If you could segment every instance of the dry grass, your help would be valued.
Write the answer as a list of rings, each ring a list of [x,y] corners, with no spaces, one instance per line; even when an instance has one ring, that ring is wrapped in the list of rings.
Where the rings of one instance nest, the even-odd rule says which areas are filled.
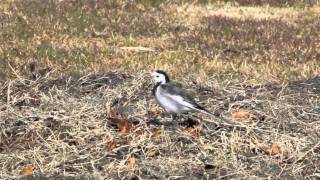
[[[150,91],[151,86],[149,76],[144,74],[132,76],[116,73],[110,73],[76,78],[52,80],[48,79],[43,79],[35,81],[25,80],[9,80],[2,85],[1,94],[1,144],[0,148],[1,156],[0,161],[2,178],[17,177],[20,171],[29,165],[35,167],[34,176],[56,177],[60,176],[77,177],[81,175],[98,179],[103,177],[110,178],[130,177],[135,175],[145,179],[156,178],[164,179],[177,177],[194,179],[195,178],[298,178],[307,177],[311,178],[319,176],[320,155],[319,136],[320,125],[318,121],[320,115],[319,110],[319,78],[281,85],[247,86],[246,83],[234,84],[200,81],[194,81],[198,84],[190,84],[186,87],[194,89],[201,104],[205,104],[210,110],[215,112],[217,118],[226,118],[233,112],[241,110],[250,111],[254,116],[243,123],[244,128],[239,128],[209,123],[198,133],[195,134],[187,130],[188,122],[176,125],[168,124],[171,120],[166,118],[148,116],[147,111],[154,107]],[[125,136],[120,134],[116,127],[111,126],[107,118],[110,114],[110,109],[120,112],[122,116],[137,124],[134,131]],[[282,149],[279,154],[271,155],[260,150],[262,145],[277,145]],[[130,159],[133,155],[137,159],[134,168],[130,164]],[[205,120],[211,117],[199,116]]]
[[[288,179],[319,178],[320,147],[319,142],[320,90],[319,3],[311,1],[268,1],[270,6],[260,6],[262,1],[246,1],[212,2],[207,4],[184,1],[173,3],[169,1],[76,1],[72,0],[56,1],[15,1],[5,0],[0,2],[0,60],[0,84],[0,178],[19,178],[21,170],[34,166],[33,177],[111,179],[140,177],[144,179],[240,179],[283,178]],[[250,116],[240,121],[242,128],[206,122],[204,127],[191,127],[196,123],[191,119],[214,120],[209,117],[194,113],[191,118],[172,125],[170,117],[150,116],[147,111],[156,107],[151,93],[152,85],[148,73],[157,68],[165,69],[188,88],[198,100],[216,115],[215,120],[229,118],[232,113],[239,111],[249,112]],[[123,136],[108,118],[113,110],[133,123],[133,132]],[[267,152],[271,146],[280,148],[278,153]],[[238,5],[255,5],[251,7],[243,7]]]

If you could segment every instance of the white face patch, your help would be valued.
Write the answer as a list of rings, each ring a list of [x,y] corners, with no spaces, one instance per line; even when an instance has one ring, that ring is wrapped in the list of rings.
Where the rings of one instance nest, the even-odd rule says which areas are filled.
[[[155,72],[154,71],[152,75],[154,80],[156,84],[158,83],[165,84],[166,83],[166,79],[164,74],[159,73]]]

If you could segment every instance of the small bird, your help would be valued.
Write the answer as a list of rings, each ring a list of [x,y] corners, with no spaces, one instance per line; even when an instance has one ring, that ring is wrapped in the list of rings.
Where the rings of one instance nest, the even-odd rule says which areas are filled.
[[[152,91],[153,95],[155,96],[158,103],[166,112],[173,115],[173,119],[174,119],[184,113],[197,111],[210,115],[215,116],[210,112],[208,111],[198,104],[195,101],[187,92],[185,89],[183,89],[182,85],[175,82],[170,81],[170,79],[166,72],[165,72],[161,70],[156,70],[156,71],[152,73],[153,78],[155,82],[155,84]]]

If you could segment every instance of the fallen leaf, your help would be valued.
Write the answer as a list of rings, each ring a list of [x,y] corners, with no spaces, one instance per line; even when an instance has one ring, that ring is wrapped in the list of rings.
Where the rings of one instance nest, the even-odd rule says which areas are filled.
[[[238,112],[233,112],[231,115],[231,119],[234,120],[240,120],[247,119],[251,116],[253,115],[249,112],[245,111],[236,111]]]
[[[21,170],[19,174],[22,176],[28,176],[32,174],[33,174],[34,167],[31,165],[30,165],[25,168]]]
[[[275,145],[274,144],[271,148],[271,153],[274,154],[281,154],[281,152],[282,152],[280,147]]]
[[[263,144],[259,144],[257,147],[257,149],[261,151],[262,152],[263,152],[267,154],[273,154],[273,155],[277,154],[281,154],[282,152],[281,148],[279,146],[275,145],[271,146],[272,147]]]
[[[112,123],[116,125],[120,131],[121,134],[125,134],[128,133],[131,127],[131,123],[130,125],[127,119],[114,118],[112,117],[113,118],[108,118],[111,122]]]
[[[120,131],[121,136],[122,135],[124,135],[128,134],[129,130],[130,131],[127,125],[123,125],[125,126],[119,127]]]
[[[119,128],[120,132],[121,135],[125,135],[125,134],[129,133],[132,126],[132,124],[126,119],[117,117],[117,113],[115,111],[111,111],[111,113],[110,111],[111,117],[108,118],[111,122],[112,123],[114,124]]]
[[[152,116],[150,117],[158,115],[161,113],[161,110],[157,108],[153,108],[155,109],[148,110],[148,116]]]

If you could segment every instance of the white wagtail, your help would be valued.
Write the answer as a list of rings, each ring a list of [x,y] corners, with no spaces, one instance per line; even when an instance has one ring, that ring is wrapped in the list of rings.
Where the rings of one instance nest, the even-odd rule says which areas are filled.
[[[208,111],[198,104],[195,101],[187,92],[186,90],[182,88],[182,85],[174,82],[170,81],[169,77],[164,71],[160,70],[156,70],[152,75],[154,79],[155,83],[153,90],[153,95],[155,96],[158,103],[162,108],[164,108],[167,113],[172,114],[174,119],[178,116],[182,115],[184,113],[197,111],[210,115],[215,116],[210,112]]]

